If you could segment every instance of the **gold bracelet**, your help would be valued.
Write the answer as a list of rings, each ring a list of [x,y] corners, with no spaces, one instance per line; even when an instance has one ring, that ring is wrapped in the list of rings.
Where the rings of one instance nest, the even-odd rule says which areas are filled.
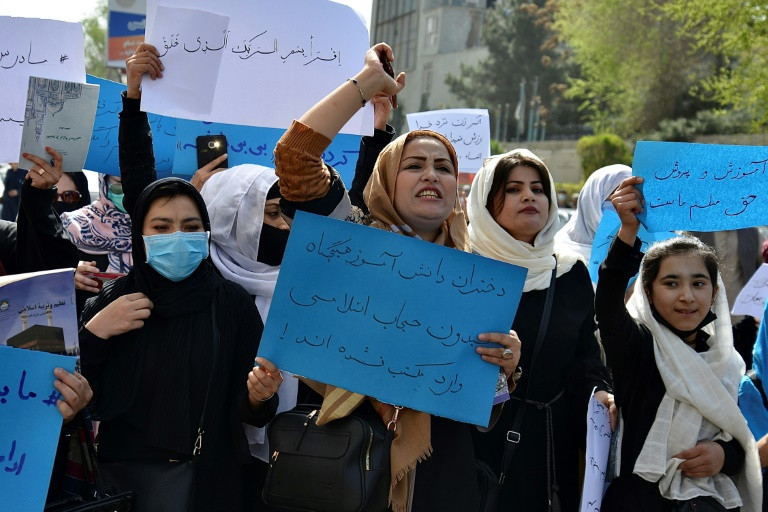
[[[362,106],[366,106],[365,105],[367,101],[364,96],[363,92],[357,80],[353,78],[348,78],[347,81],[351,81],[354,85],[356,85],[360,93],[361,100],[362,102]]]

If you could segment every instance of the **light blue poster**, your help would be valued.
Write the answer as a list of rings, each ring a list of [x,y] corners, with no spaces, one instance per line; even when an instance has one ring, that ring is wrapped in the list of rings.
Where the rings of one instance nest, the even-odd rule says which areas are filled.
[[[118,147],[119,113],[122,109],[122,103],[121,92],[127,89],[125,85],[87,74],[87,83],[100,85],[99,97],[91,142],[85,165],[85,168],[93,171],[116,176],[120,176]],[[149,113],[148,117],[153,136],[153,147],[158,178],[169,176],[172,170],[175,140],[176,119]]]
[[[365,226],[297,212],[258,353],[281,368],[296,374],[370,396],[387,402],[478,425],[488,425],[500,367],[483,361],[474,348],[483,343],[476,338],[479,333],[509,332],[518,306],[527,272],[524,268]]]
[[[277,142],[284,133],[284,129],[247,126],[178,119],[176,126],[176,141],[174,161],[174,175],[189,177],[198,169],[196,138],[201,135],[217,135],[222,134],[227,137],[228,152],[228,162],[230,167],[247,163],[261,165],[274,168],[274,150]],[[323,154],[324,161],[336,169],[348,189],[351,185],[358,157],[361,135],[338,134]]]
[[[58,366],[70,372],[74,371],[76,358],[43,352],[5,347],[0,347],[0,494],[3,512],[18,512],[43,511],[62,423],[62,417],[55,403],[61,396],[53,386],[55,378],[53,371]]]
[[[589,265],[589,271],[592,282],[597,284],[598,278],[598,270],[600,265],[604,261],[610,246],[618,232],[621,222],[616,212],[611,210],[603,211],[603,216],[594,236]],[[665,240],[677,235],[673,232],[658,232],[650,233],[641,225],[637,236],[641,239],[641,251],[645,252],[650,245],[655,242]]]
[[[632,167],[634,175],[641,176],[646,180],[640,187],[645,200],[645,209],[638,217],[648,230],[654,232],[674,230],[707,231],[732,230],[768,224],[768,176],[765,169],[768,164],[768,146],[744,146],[640,141],[636,145]]]

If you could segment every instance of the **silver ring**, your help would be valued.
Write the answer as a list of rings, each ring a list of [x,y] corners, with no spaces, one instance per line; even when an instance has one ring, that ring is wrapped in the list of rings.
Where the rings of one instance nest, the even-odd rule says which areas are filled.
[[[514,354],[512,350],[508,348],[505,348],[502,353],[501,358],[505,360],[508,360],[513,358]]]

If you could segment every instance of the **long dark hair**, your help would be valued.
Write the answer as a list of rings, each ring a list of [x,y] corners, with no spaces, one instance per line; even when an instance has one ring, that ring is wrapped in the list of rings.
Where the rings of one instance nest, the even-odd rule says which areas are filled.
[[[486,208],[494,219],[502,212],[504,204],[504,192],[509,175],[514,168],[518,166],[528,167],[534,169],[538,174],[548,201],[553,201],[551,186],[548,169],[542,168],[539,162],[519,153],[513,153],[501,158],[496,166],[488,195],[486,199]]]

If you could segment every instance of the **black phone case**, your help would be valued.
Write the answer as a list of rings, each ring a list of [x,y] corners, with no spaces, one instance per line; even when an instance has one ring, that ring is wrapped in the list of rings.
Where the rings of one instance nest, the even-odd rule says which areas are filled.
[[[197,157],[198,169],[209,163],[218,157],[227,152],[227,143],[226,136],[222,135],[205,135],[197,137],[196,141],[197,145]],[[220,167],[229,168],[228,159],[220,164]]]

